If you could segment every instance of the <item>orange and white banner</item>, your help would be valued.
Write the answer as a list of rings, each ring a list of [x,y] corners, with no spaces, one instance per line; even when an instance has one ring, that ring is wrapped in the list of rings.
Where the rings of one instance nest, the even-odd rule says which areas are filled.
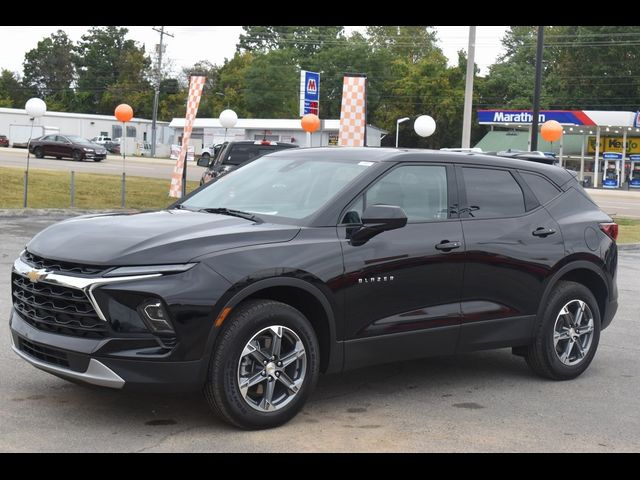
[[[366,76],[344,76],[343,92],[340,118],[338,146],[358,147],[365,146],[366,136]]]
[[[191,76],[186,113],[186,118],[183,133],[181,150],[172,174],[169,196],[176,198],[182,198],[182,187],[184,166],[194,122],[197,112],[202,94],[204,84],[206,76]]]

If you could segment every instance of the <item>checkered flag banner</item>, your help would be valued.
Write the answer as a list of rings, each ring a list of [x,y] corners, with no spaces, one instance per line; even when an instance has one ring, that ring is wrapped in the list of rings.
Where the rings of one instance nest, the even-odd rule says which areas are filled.
[[[184,164],[194,123],[202,94],[204,84],[206,76],[191,76],[190,83],[184,128],[181,149],[172,174],[169,195],[170,197],[179,198],[182,196],[182,187]]]
[[[344,78],[339,130],[338,146],[358,147],[365,146],[366,128],[366,76],[345,76]]]

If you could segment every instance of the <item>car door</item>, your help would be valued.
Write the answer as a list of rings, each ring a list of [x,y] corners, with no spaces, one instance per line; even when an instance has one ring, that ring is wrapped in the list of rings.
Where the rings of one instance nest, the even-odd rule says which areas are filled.
[[[56,141],[51,143],[51,149],[54,151],[50,154],[59,157],[71,157],[71,143],[68,138],[61,135],[56,135]]]
[[[43,155],[48,156],[54,156],[55,149],[55,145],[56,135],[49,135],[44,137],[40,140],[41,144],[40,147],[42,149]]]
[[[459,303],[463,277],[464,245],[460,221],[450,207],[458,202],[453,167],[442,164],[412,164],[398,164],[368,187],[345,211],[337,232],[342,243],[345,273],[344,282],[345,348],[345,367],[350,368],[384,362],[454,352],[461,322]],[[376,204],[385,204],[403,207],[409,221],[405,227],[384,232],[357,246],[348,241],[350,229],[356,228],[366,206]]]
[[[462,295],[462,323],[459,347],[460,351],[524,344],[530,339],[545,282],[552,269],[564,254],[564,245],[559,226],[539,202],[520,174],[514,170],[471,165],[457,166],[460,197],[462,228],[467,249]]]

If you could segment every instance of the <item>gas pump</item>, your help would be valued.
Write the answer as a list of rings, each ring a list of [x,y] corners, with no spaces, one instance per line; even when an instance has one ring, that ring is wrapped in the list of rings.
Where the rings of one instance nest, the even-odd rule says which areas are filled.
[[[629,157],[631,161],[630,167],[629,182],[629,188],[640,188],[640,155],[630,155]]]
[[[603,155],[604,163],[602,183],[603,188],[620,188],[621,183],[621,167],[623,156],[621,153],[613,152],[604,152]]]

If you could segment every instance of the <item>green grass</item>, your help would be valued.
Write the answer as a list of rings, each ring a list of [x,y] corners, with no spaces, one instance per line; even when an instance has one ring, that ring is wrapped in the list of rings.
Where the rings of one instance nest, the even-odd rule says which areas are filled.
[[[75,209],[115,209],[121,207],[121,176],[84,173],[75,172]],[[29,185],[28,208],[70,208],[70,173],[35,169],[29,169]],[[126,176],[126,209],[157,209],[166,207],[176,200],[168,196],[170,178],[162,179]],[[0,208],[23,208],[23,194],[24,174],[23,169],[0,167]],[[188,193],[198,187],[198,182],[191,181],[186,183]]]
[[[640,243],[640,220],[635,219],[623,218],[615,218],[614,220],[619,226],[619,234],[617,242],[621,244],[626,243]]]

